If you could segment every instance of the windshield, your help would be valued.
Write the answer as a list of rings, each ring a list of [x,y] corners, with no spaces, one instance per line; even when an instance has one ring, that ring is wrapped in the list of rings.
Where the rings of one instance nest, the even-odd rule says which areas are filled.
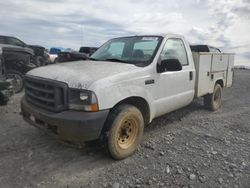
[[[156,36],[136,36],[132,37],[127,37],[112,39],[107,42],[103,45],[92,55],[90,59],[94,60],[103,61],[111,61],[123,63],[127,63],[134,64],[140,66],[145,66],[151,63],[159,47],[162,40],[162,37]]]

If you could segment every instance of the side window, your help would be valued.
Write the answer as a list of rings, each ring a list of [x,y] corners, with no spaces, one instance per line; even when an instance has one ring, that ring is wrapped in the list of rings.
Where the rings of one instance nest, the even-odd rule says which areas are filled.
[[[0,35],[0,44],[6,44],[7,42],[5,37],[1,37]]]
[[[134,44],[133,53],[133,57],[135,58],[139,58],[140,60],[147,61],[151,59],[149,58],[151,58],[155,48],[156,48],[156,47],[158,43],[158,41],[156,40],[147,40],[143,41],[137,42]]]
[[[173,38],[174,39],[168,39],[165,44],[163,51],[161,53],[161,60],[172,59],[178,59],[183,66],[186,65],[188,65],[188,60],[185,47],[183,41],[181,39],[177,39]]]
[[[15,45],[23,47],[24,45],[24,43],[17,39],[13,38],[8,38],[7,41],[8,39],[8,44]]]
[[[116,42],[112,43],[109,47],[108,52],[112,54],[112,57],[122,57],[124,47],[125,43],[123,42]]]

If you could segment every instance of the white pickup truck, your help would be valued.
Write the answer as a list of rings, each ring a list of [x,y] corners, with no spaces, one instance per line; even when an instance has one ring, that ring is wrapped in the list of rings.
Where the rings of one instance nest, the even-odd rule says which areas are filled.
[[[204,97],[204,103],[210,110],[217,110],[221,104],[222,89],[232,86],[234,54],[203,52],[192,52],[189,45],[181,35],[168,34],[164,36],[134,36],[111,39],[103,45],[93,54],[89,60],[51,65],[34,69],[27,73],[25,80],[25,95],[20,103],[24,119],[32,124],[55,133],[61,139],[74,142],[84,142],[102,138],[106,145],[109,152],[114,159],[123,159],[129,156],[135,151],[143,136],[144,126],[150,123],[154,118],[188,105],[197,97]]]

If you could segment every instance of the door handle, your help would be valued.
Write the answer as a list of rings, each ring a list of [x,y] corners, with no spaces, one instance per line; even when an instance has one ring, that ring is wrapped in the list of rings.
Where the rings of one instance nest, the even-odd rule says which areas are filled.
[[[190,71],[189,74],[189,80],[193,80],[193,71]]]

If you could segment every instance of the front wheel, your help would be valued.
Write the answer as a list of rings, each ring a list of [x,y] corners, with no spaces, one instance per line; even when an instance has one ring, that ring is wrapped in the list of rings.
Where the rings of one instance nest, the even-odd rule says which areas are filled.
[[[108,150],[110,154],[114,159],[119,160],[123,159],[133,154],[142,139],[144,127],[144,122],[143,117],[140,111],[135,107],[131,105],[121,105],[116,108],[111,115],[110,121],[110,125],[111,125],[107,135],[108,135],[107,142]]]
[[[220,84],[216,84],[214,88],[214,90],[212,94],[207,94],[209,95],[204,96],[204,104],[209,110],[214,111],[218,110],[220,108],[221,104],[222,88]]]
[[[13,87],[14,93],[18,93],[21,92],[24,86],[23,77],[22,73],[19,72],[14,70],[8,70],[6,76],[8,77],[6,78],[13,79]]]
[[[39,66],[44,66],[45,65],[45,61],[44,57],[40,56],[36,56],[38,57],[35,57],[35,62],[33,62],[37,65],[35,66],[41,67]]]

